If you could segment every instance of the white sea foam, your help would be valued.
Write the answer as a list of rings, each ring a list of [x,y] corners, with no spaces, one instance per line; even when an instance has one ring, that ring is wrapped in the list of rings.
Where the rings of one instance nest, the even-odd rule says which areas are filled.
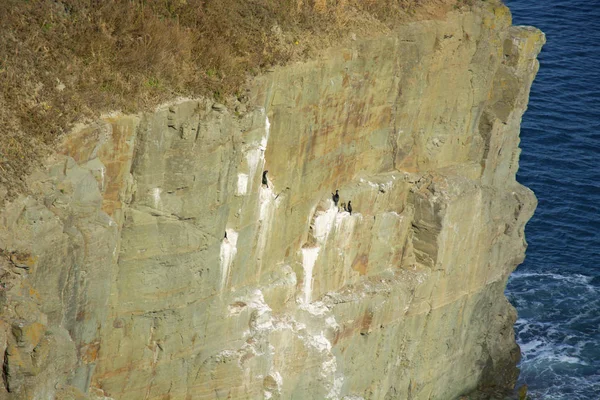
[[[533,340],[533,341],[520,345],[521,350],[523,353],[527,353],[532,351],[537,348],[539,348],[542,344],[543,346],[543,342],[539,340]]]
[[[561,355],[557,357],[557,360],[564,363],[575,364],[588,365],[580,359],[576,357],[569,356],[563,355]]]
[[[556,349],[549,346],[544,348],[547,349],[540,352],[536,355],[535,359],[535,363],[543,365],[547,367],[554,364],[567,364],[590,365],[584,361],[580,358],[575,356],[563,354],[557,354]]]
[[[593,278],[591,276],[587,276],[579,274],[566,275],[553,273],[549,272],[544,273],[528,272],[515,272],[511,275],[511,279],[530,278],[548,278],[556,280],[568,282],[574,284],[584,285],[588,285]]]
[[[579,343],[575,345],[566,344],[564,340],[557,342],[548,338],[555,336],[561,336],[559,332],[551,328],[546,334],[524,343],[520,343],[520,347],[523,355],[523,359],[534,366],[537,365],[547,368],[555,364],[568,364],[589,365],[586,361],[579,357],[584,350],[585,343]],[[524,333],[521,330],[520,334]]]

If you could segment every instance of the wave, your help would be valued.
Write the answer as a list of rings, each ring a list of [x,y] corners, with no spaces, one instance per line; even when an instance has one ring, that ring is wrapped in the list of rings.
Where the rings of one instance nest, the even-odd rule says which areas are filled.
[[[594,277],[577,273],[573,274],[562,274],[550,272],[518,272],[518,271],[511,274],[510,279],[518,279],[541,278],[548,278],[565,282],[587,286],[591,288],[595,288],[594,286],[589,284]]]
[[[512,11],[514,24],[537,26],[546,33],[547,41],[539,57],[540,69],[532,87],[529,107],[523,118],[521,137],[522,152],[517,180],[533,189],[539,199],[538,208],[524,230],[529,245],[525,262],[509,279],[506,295],[518,310],[519,318],[515,325],[515,333],[523,354],[520,383],[528,383],[531,398],[537,400],[600,400],[600,265],[597,250],[600,246],[600,150],[600,50],[600,9],[598,1],[580,0],[504,0]]]

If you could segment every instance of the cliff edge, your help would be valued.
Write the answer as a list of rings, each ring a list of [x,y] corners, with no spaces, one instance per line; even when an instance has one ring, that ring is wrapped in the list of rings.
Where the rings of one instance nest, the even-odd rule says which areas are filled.
[[[234,102],[226,106],[204,98],[178,100],[147,113],[107,116],[67,134],[43,167],[26,178],[30,193],[8,202],[0,212],[0,353],[4,357],[1,399],[454,399],[478,389],[511,390],[516,382],[519,351],[512,332],[516,313],[503,294],[508,276],[523,259],[526,246],[523,230],[537,203],[532,192],[517,182],[519,129],[545,35],[534,28],[512,26],[507,7],[485,2],[481,7],[448,13],[443,19],[408,22],[392,33],[366,39],[357,38],[314,59],[275,68],[254,78]],[[341,198],[337,207],[331,199],[336,188]]]

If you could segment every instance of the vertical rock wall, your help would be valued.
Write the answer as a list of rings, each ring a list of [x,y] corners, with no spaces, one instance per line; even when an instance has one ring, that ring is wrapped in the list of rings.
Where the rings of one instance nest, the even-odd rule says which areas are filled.
[[[231,108],[205,100],[182,100],[147,114],[108,117],[68,135],[44,170],[29,177],[32,194],[7,205],[0,216],[3,319],[0,323],[0,349],[4,355],[2,398],[223,399],[453,399],[478,387],[510,388],[516,380],[519,351],[513,336],[514,311],[502,293],[509,273],[524,259],[523,227],[536,205],[532,192],[516,182],[519,124],[538,65],[536,58],[545,37],[536,29],[512,26],[506,7],[489,5],[473,12],[451,13],[442,21],[423,21],[405,25],[393,34],[331,50],[317,60],[281,67],[254,80]],[[352,201],[352,214],[333,204],[330,193],[339,188],[340,204]],[[268,185],[261,184],[263,170],[268,170]]]

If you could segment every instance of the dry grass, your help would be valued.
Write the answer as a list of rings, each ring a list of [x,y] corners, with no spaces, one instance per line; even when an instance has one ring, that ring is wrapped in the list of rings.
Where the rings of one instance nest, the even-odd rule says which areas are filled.
[[[385,28],[405,19],[424,17],[434,9],[441,14],[470,0],[0,0],[0,185],[14,192],[23,189],[22,177],[35,166],[56,140],[77,121],[96,117],[104,112],[115,110],[131,112],[147,109],[176,96],[209,95],[221,100],[235,94],[243,85],[248,76],[270,66],[306,57],[316,50],[338,42],[351,30],[360,32],[370,20],[369,31]]]

